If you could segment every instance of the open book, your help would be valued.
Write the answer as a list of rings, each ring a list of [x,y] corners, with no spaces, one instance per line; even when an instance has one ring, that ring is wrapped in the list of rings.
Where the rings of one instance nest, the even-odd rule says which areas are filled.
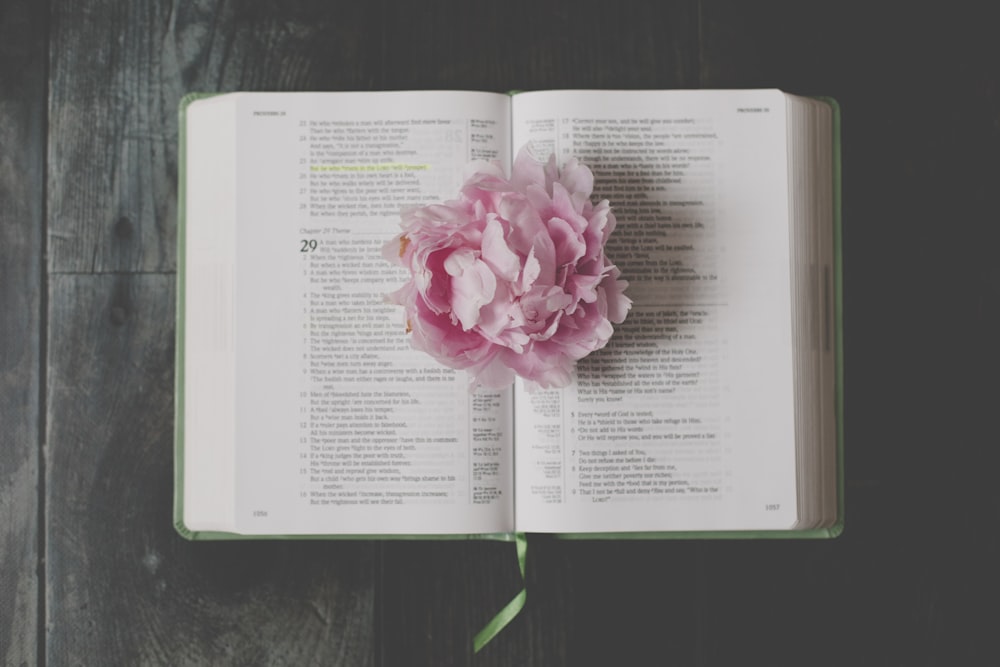
[[[567,535],[830,536],[840,533],[843,515],[840,411],[839,130],[835,103],[765,91],[548,91],[507,95],[477,92],[242,93],[186,97],[181,110],[175,525],[193,539],[251,536],[507,535],[534,531]],[[498,160],[509,174],[511,155],[528,142],[539,159],[577,157],[595,172],[595,199],[609,199],[619,222],[606,253],[621,270],[634,306],[607,346],[578,363],[572,385],[561,390],[470,391],[466,373],[447,369],[409,346],[402,310],[382,300],[408,277],[380,257],[381,246],[398,232],[400,208],[455,198],[468,160]]]

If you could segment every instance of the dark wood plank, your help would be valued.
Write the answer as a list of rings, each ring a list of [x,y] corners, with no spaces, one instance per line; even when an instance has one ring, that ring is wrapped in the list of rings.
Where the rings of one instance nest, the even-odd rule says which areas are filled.
[[[514,543],[474,542],[386,542],[382,548],[386,555],[382,573],[379,642],[381,648],[380,665],[414,665],[469,664],[472,659],[472,639],[497,611],[520,590]],[[503,656],[517,655],[509,644]]]
[[[78,272],[127,271],[159,271],[172,269],[175,261],[175,178],[176,108],[163,105],[163,97],[170,94],[170,80],[160,81],[160,71],[170,68],[173,52],[159,43],[168,19],[166,9],[143,3],[53,3],[50,46],[51,83],[48,168],[49,264],[50,271]]]
[[[699,565],[703,544],[689,541],[561,541],[550,536],[528,536],[528,600],[523,613],[477,655],[472,656],[472,638],[520,588],[513,544],[449,543],[411,544],[404,550],[396,546],[385,560],[383,596],[392,601],[384,604],[382,633],[383,665],[475,664],[479,665],[652,664],[669,649],[669,655],[680,664],[693,664],[704,649],[698,626],[705,612],[700,607],[699,585],[704,569]]]
[[[538,641],[554,634],[561,639],[565,656],[561,664],[602,664],[657,665],[666,664],[695,665],[702,651],[700,589],[704,575],[701,560],[702,543],[695,541],[554,541],[549,551],[540,554],[533,588],[539,591],[537,607],[530,609],[525,621]],[[559,618],[567,627],[549,625],[550,617]],[[533,664],[557,664],[552,661],[537,660],[532,656]]]
[[[652,3],[630,0],[611,7],[599,0],[583,0],[570,6],[556,0],[520,0],[502,3],[471,3],[451,0],[430,4],[385,2],[379,29],[383,36],[382,88],[450,88],[503,91],[555,88],[661,88],[697,86],[697,4],[693,1]]]
[[[368,542],[319,542],[299,541],[192,543],[181,540],[172,527],[173,333],[174,284],[172,276],[121,274],[96,276],[59,274],[52,277],[50,303],[47,505],[48,659],[51,664],[70,664],[83,655],[103,664],[305,664],[362,665],[374,663],[374,545]]]
[[[37,563],[38,553],[39,398],[41,305],[44,210],[43,170],[45,150],[45,79],[46,17],[43,3],[10,2],[0,5],[0,219],[0,433],[0,663],[11,665],[34,664],[37,658],[37,633],[39,628]]]

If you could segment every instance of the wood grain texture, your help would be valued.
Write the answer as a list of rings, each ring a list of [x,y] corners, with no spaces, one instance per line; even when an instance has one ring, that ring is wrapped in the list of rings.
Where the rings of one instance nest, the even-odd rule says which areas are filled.
[[[7,665],[30,665],[36,663],[38,622],[38,511],[40,342],[42,290],[41,270],[44,193],[43,184],[45,125],[45,53],[46,31],[44,8],[25,1],[0,4],[0,663]]]
[[[697,664],[702,640],[700,632],[703,613],[699,596],[704,574],[700,565],[701,544],[691,541],[561,541],[553,539],[538,556],[532,590],[537,603],[525,618],[532,639],[526,645],[548,644],[559,652],[548,658],[531,654],[532,664],[600,665],[607,664],[647,665],[664,664],[668,660],[680,665]]]
[[[523,613],[477,655],[472,655],[471,638],[520,587],[513,545],[449,544],[410,545],[408,549],[388,549],[383,574],[384,613],[381,644],[384,665],[552,665],[661,664],[665,655],[682,665],[695,664],[706,651],[702,626],[707,613],[700,593],[704,572],[700,564],[704,544],[687,541],[563,541],[542,534],[529,536],[527,579],[528,599]]]
[[[599,0],[583,0],[570,6],[556,0],[519,0],[501,3],[449,1],[428,4],[384,2],[381,12],[382,72],[376,83],[385,88],[451,88],[501,91],[552,88],[641,88],[692,87],[697,85],[697,6],[695,1],[657,3],[627,0],[612,7]]]
[[[47,496],[48,661],[52,664],[195,664],[218,665],[275,664],[367,665],[374,659],[374,546],[366,542],[267,542],[189,543],[179,537],[172,528],[173,334],[173,276],[111,275],[54,275],[51,281]]]
[[[380,601],[379,645],[381,649],[380,665],[418,665],[469,664],[472,659],[472,638],[521,588],[513,543],[487,542],[386,542],[382,547],[384,556]],[[501,656],[523,656],[519,642],[502,642]]]

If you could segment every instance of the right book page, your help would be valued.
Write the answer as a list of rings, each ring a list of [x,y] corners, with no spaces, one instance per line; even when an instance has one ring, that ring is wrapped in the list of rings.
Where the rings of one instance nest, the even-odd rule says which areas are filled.
[[[516,519],[518,531],[555,532],[707,531],[789,529],[798,521],[790,275],[790,194],[785,94],[773,91],[556,91],[518,94],[512,99],[514,152],[528,142],[542,161],[554,153],[559,164],[576,156],[595,173],[594,200],[609,199],[618,222],[606,252],[628,281],[633,308],[606,347],[578,363],[574,383],[562,391],[516,391]]]

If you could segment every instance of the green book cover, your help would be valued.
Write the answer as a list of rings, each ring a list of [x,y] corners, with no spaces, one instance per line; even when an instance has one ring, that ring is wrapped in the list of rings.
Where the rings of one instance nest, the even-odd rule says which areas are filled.
[[[833,98],[820,98],[831,106],[833,114],[833,198],[834,248],[832,294],[836,397],[835,413],[837,452],[837,521],[828,528],[813,530],[633,532],[621,533],[556,533],[557,537],[569,539],[661,539],[826,538],[838,536],[844,527],[844,443],[843,420],[843,326],[842,277],[840,109]],[[187,188],[185,177],[187,156],[186,141],[186,112],[189,105],[196,100],[214,96],[211,94],[192,94],[184,97],[179,110],[178,244],[175,427],[175,472],[174,525],[180,535],[191,540],[262,539],[487,539],[514,541],[515,533],[425,535],[374,534],[248,535],[217,531],[192,531],[184,524],[184,416],[186,255],[185,251],[186,231],[185,207]]]

